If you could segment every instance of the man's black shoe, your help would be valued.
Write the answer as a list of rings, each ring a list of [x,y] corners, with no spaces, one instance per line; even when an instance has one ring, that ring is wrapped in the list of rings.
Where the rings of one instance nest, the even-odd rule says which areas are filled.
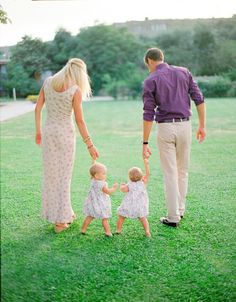
[[[179,223],[177,222],[173,222],[167,221],[169,220],[165,217],[162,217],[160,220],[161,223],[165,225],[167,225],[173,227],[178,227]]]

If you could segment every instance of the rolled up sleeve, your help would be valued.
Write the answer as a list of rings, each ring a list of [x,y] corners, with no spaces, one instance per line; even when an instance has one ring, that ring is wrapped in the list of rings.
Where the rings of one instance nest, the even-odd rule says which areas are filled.
[[[148,121],[153,121],[155,117],[155,110],[157,106],[155,96],[155,84],[153,80],[147,79],[146,81],[145,79],[143,90],[143,120]]]
[[[193,78],[191,73],[189,71],[189,94],[191,98],[194,102],[196,106],[202,104],[200,103],[204,103],[204,97],[200,89],[197,84]]]

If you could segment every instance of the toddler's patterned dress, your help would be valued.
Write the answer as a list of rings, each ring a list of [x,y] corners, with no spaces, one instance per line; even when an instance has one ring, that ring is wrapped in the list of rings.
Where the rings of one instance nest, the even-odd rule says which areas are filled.
[[[83,209],[83,213],[85,216],[89,216],[100,219],[109,218],[112,216],[111,209],[111,201],[110,196],[102,191],[103,186],[107,186],[107,182],[102,180],[98,180],[92,179],[90,189],[88,195],[88,196],[85,201]]]
[[[149,212],[149,200],[148,196],[144,182],[142,180],[135,182],[131,181],[127,183],[129,190],[125,195],[123,200],[120,206],[117,210],[117,214],[128,218],[140,218],[148,216]]]

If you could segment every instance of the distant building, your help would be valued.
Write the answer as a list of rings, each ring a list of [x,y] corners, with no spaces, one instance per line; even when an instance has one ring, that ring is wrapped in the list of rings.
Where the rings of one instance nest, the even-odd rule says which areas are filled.
[[[3,82],[7,77],[7,67],[6,69],[7,64],[10,60],[10,48],[8,47],[0,47],[0,96],[4,96],[6,94],[3,87]]]
[[[144,21],[129,21],[121,23],[114,23],[113,26],[118,28],[125,27],[133,34],[137,36],[144,37],[155,37],[164,33],[165,32],[169,32],[177,30],[193,30],[196,26],[200,25],[207,26],[213,26],[213,27],[218,25],[222,22],[227,22],[231,25],[235,27],[236,25],[236,19],[234,16],[231,18],[220,18],[198,19],[162,19],[164,20],[158,19],[150,20],[146,17]]]

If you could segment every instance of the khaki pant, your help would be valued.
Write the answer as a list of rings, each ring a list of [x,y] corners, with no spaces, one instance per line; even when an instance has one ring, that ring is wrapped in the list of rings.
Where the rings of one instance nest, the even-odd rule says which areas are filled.
[[[159,150],[161,167],[163,171],[165,192],[168,215],[167,217],[170,222],[179,222],[180,218],[180,215],[184,215],[186,197],[188,186],[188,172],[190,157],[191,140],[192,136],[191,123],[190,121],[182,121],[184,122],[162,123],[157,123],[157,142]]]

